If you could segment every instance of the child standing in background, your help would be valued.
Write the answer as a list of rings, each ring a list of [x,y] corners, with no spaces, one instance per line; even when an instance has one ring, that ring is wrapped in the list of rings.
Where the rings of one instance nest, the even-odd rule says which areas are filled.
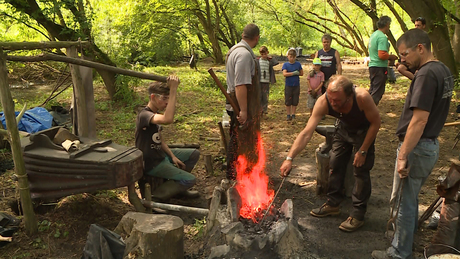
[[[313,68],[309,73],[307,77],[308,87],[308,93],[307,106],[310,110],[310,115],[312,114],[313,108],[315,104],[317,99],[321,96],[322,92],[322,87],[324,83],[325,77],[324,73],[320,70],[321,68],[321,60],[318,58],[314,58],[313,61]]]
[[[258,60],[260,69],[260,81],[261,99],[262,113],[267,114],[269,96],[269,92],[270,84],[275,84],[276,80],[273,66],[274,67],[280,63],[274,58],[268,56],[269,52],[267,46],[263,46],[258,50],[261,56]]]
[[[285,62],[282,67],[283,75],[285,78],[285,102],[287,114],[287,121],[292,121],[293,125],[295,122],[295,114],[297,105],[298,105],[300,93],[300,80],[299,76],[303,76],[303,71],[302,67],[300,63],[296,61],[296,54],[297,54],[295,49],[290,49],[287,54],[289,62]]]

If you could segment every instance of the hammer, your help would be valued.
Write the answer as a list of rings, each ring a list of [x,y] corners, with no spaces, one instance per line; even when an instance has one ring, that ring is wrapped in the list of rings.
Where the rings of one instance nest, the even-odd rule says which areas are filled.
[[[226,98],[227,101],[229,102],[235,113],[235,114],[239,115],[240,110],[238,104],[234,102],[234,101],[229,95],[224,87],[220,81],[217,77],[212,68],[210,68],[209,67],[208,72],[214,80],[218,86],[219,88]],[[243,125],[239,125],[239,129],[242,130],[243,130],[247,129],[248,125],[248,121],[246,121]]]

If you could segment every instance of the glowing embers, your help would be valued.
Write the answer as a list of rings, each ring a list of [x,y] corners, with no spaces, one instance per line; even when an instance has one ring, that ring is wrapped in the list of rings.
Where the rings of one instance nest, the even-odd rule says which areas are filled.
[[[237,190],[241,199],[241,208],[239,214],[242,218],[252,219],[251,220],[256,223],[261,220],[265,211],[274,197],[274,191],[268,187],[269,179],[264,170],[265,168],[266,156],[264,151],[262,138],[260,137],[260,133],[258,133],[258,137],[257,146],[258,160],[256,164],[249,163],[245,155],[240,155],[237,160],[236,166],[237,174],[237,183],[235,187]]]

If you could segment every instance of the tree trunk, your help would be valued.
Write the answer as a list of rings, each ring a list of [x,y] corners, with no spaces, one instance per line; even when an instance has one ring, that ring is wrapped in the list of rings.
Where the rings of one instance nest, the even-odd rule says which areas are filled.
[[[48,17],[45,14],[35,0],[26,0],[22,1],[6,0],[6,2],[13,6],[19,13],[26,14],[46,29],[52,38],[58,39],[60,41],[74,41],[83,36],[90,40],[92,39],[90,32],[90,27],[91,25],[87,18],[80,1],[79,2],[78,9],[74,1],[65,1],[65,5],[68,9],[74,15],[74,19],[80,24],[82,31],[78,32],[73,29],[54,22]],[[106,64],[114,66],[115,65],[106,54],[99,49],[94,43],[92,43],[91,51],[87,53],[89,57]],[[104,71],[101,75],[111,99],[115,95],[116,91],[115,82],[114,77],[115,79],[116,74],[112,72]]]
[[[450,39],[446,25],[446,11],[438,0],[425,0],[421,1],[417,0],[395,0],[401,7],[404,10],[413,18],[421,16],[426,19],[426,29],[432,42],[433,50],[435,57],[445,64],[451,71],[454,76],[457,77],[458,73],[457,67],[455,62],[454,55],[450,41]]]
[[[125,237],[126,248],[125,249],[124,258],[175,259],[184,258],[184,245],[183,241],[184,231],[183,222],[180,217],[169,215],[162,215],[148,214],[136,212],[127,212],[123,217],[114,231],[115,232]]]
[[[460,64],[460,24],[458,23],[454,25],[454,31],[452,39],[452,43],[451,43],[453,48],[455,61],[458,63],[456,64]],[[454,1],[456,8],[456,13],[457,17],[459,15],[460,1],[456,0]]]
[[[36,234],[38,230],[37,220],[34,213],[30,193],[29,184],[25,170],[25,166],[20,144],[20,140],[19,133],[15,116],[14,104],[7,80],[7,76],[6,59],[2,49],[0,46],[0,97],[2,106],[4,110],[4,114],[6,121],[9,137],[15,168],[15,172],[18,177],[18,186],[22,209],[24,213],[25,225],[26,230],[29,235]]]

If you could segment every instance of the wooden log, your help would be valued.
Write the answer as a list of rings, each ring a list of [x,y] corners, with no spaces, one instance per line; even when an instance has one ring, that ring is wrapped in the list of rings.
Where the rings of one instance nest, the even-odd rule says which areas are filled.
[[[134,212],[129,212],[123,216],[117,227],[113,231],[125,237],[125,246],[124,258],[151,259],[180,259],[184,258],[184,226],[182,219],[176,216],[168,215],[149,214]]]
[[[145,212],[146,210],[138,196],[135,190],[135,183],[131,183],[133,184],[128,185],[128,199],[133,206],[135,207],[136,211],[141,212]]]
[[[152,200],[151,194],[152,192],[151,187],[149,183],[146,183],[145,186],[145,199],[147,202],[151,202]],[[147,213],[151,214],[153,209],[148,207],[146,211],[146,213]]]
[[[317,175],[316,195],[323,195],[327,194],[330,170],[329,166],[330,156],[329,154],[324,154],[320,152],[321,148],[317,148],[316,151]],[[350,160],[346,166],[347,168],[346,174],[344,180],[344,193],[347,197],[351,197],[354,185],[353,165],[352,164],[354,155]]]
[[[0,242],[12,242],[12,237],[4,237],[0,235]]]
[[[228,142],[223,126],[221,121],[219,121],[218,124],[221,140],[221,144],[224,149],[225,154],[227,154],[227,148]]]
[[[112,72],[114,73],[127,75],[144,79],[148,79],[162,82],[166,82],[167,77],[146,73],[115,67],[95,62],[79,59],[57,55],[48,53],[44,53],[37,56],[7,56],[7,60],[11,61],[28,62],[34,62],[51,60],[68,63],[100,69]]]
[[[452,122],[448,123],[446,123],[444,124],[445,128],[447,126],[459,126],[460,124],[460,122]]]
[[[171,148],[193,148],[198,149],[200,148],[200,144],[194,143],[177,143],[175,144],[168,144],[168,147]]]
[[[206,228],[206,232],[207,234],[211,232],[212,228],[216,225],[217,221],[216,219],[217,215],[217,213],[221,200],[221,196],[223,191],[221,187],[216,186],[214,189],[213,194],[210,205],[209,213],[208,213],[206,222],[207,224]]]
[[[25,165],[21,150],[19,133],[16,121],[14,103],[7,80],[8,76],[7,73],[6,60],[2,49],[0,47],[0,98],[3,109],[7,127],[9,133],[10,139],[9,139],[13,156],[13,160],[15,165],[15,172],[18,178],[18,185],[22,209],[24,213],[25,225],[26,231],[28,235],[36,234],[38,230],[37,220],[33,210],[32,200],[31,199],[28,178],[25,169]]]
[[[45,49],[66,48],[74,46],[75,47],[79,46],[78,47],[82,46],[83,47],[88,47],[92,44],[88,41],[51,41],[47,42],[0,42],[0,47],[4,50],[26,50]]]
[[[315,154],[316,154],[317,174],[316,193],[317,195],[321,195],[326,194],[328,186],[329,172],[329,160],[330,158],[328,154],[324,154],[320,152],[320,148],[317,148]]]
[[[86,94],[85,92],[86,90],[83,84],[80,68],[79,66],[71,64],[70,69],[72,76],[72,81],[74,86],[73,91],[74,104],[76,104],[73,109],[74,113],[73,133],[76,135],[83,137],[89,137],[89,132],[87,116],[88,112],[87,113],[86,99],[85,101]],[[71,47],[67,49],[67,54],[72,58],[77,59],[78,55],[76,47]]]
[[[145,200],[141,200],[142,204],[146,207],[153,208],[159,208],[165,210],[175,211],[182,212],[195,213],[203,215],[207,215],[209,213],[209,209],[190,207],[178,205],[168,204],[155,202],[151,201],[149,202]]]
[[[213,165],[212,156],[209,154],[205,155],[204,154],[205,165],[206,171],[208,175],[213,175]]]

